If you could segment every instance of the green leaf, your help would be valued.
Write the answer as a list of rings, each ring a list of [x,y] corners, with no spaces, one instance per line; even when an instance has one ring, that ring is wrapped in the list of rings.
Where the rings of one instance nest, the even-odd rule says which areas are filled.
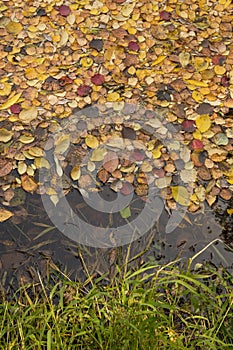
[[[127,207],[120,211],[121,217],[122,215],[122,218],[126,219],[130,217],[131,215],[131,213],[130,206]]]

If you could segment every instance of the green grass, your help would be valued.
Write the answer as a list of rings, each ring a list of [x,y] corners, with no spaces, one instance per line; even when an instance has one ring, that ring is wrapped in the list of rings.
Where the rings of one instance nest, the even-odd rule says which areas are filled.
[[[14,300],[8,301],[2,295],[2,301],[0,307],[0,349],[7,350],[13,349],[18,350],[61,349],[68,350],[91,349],[95,350],[144,349],[152,350],[159,349],[193,349],[198,350],[233,349],[233,296],[232,291],[233,277],[222,269],[216,269],[207,264],[190,273],[190,268],[181,269],[176,262],[162,266],[151,262],[142,266],[136,270],[131,270],[117,267],[115,275],[108,284],[103,277],[94,280],[89,275],[84,283],[70,281],[68,277],[57,271],[51,272],[50,279],[53,283],[45,283],[38,273],[39,282],[32,285],[24,286],[15,294]]]

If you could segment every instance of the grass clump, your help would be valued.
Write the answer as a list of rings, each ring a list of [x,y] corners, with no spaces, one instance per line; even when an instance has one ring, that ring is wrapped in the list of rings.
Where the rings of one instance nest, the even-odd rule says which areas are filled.
[[[39,282],[32,285],[24,286],[15,294],[15,300],[8,301],[3,298],[0,307],[0,349],[33,350],[45,349],[68,350],[75,349],[101,350],[138,349],[142,350],[169,349],[189,349],[202,350],[233,349],[233,312],[232,308],[233,298],[232,291],[233,277],[224,270],[214,268],[206,265],[193,272],[188,269],[180,269],[175,262],[163,266],[153,263],[148,263],[135,270],[125,270],[117,267],[115,275],[110,283],[106,283],[103,276],[94,280],[89,276],[84,283],[70,281],[69,278],[57,272],[51,284],[45,284],[38,273]]]

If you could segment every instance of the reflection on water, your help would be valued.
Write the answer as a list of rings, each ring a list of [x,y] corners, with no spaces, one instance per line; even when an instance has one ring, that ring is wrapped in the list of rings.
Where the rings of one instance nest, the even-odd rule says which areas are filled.
[[[29,282],[37,277],[38,270],[45,277],[49,266],[52,262],[73,279],[85,279],[84,261],[91,276],[106,275],[108,279],[114,271],[114,265],[123,263],[127,254],[129,245],[116,248],[93,248],[81,246],[70,240],[55,228],[44,209],[40,196],[27,194],[26,204],[11,208],[15,214],[11,219],[0,224],[0,273],[1,283],[5,288],[10,285],[14,288],[21,282]],[[164,229],[169,218],[169,213],[164,209],[159,220],[149,232],[131,244],[130,249],[129,261],[137,256],[140,263],[145,262],[151,257],[162,263],[173,260],[178,257],[188,258],[200,251],[210,242],[217,238],[229,239],[227,243],[232,245],[232,221],[227,216],[224,220],[227,225],[229,231],[223,230],[220,223],[224,216],[228,203],[220,202],[215,208],[215,212],[206,207],[204,213],[187,214],[179,226],[171,234],[166,234]],[[91,216],[95,222],[102,226],[118,224],[123,225],[125,220],[117,215],[111,217],[102,213],[91,211],[82,200],[81,195],[76,191],[68,194],[68,199],[73,207],[85,217]],[[203,263],[208,260],[217,266],[222,266],[233,269],[232,251],[221,242],[216,242],[198,256],[195,262]],[[133,218],[143,207],[143,201],[135,198],[131,210]]]

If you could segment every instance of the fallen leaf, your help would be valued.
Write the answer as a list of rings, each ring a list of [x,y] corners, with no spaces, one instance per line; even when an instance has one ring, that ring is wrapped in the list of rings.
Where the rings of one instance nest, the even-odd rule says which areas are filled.
[[[173,186],[175,187],[171,187],[173,197],[176,202],[183,206],[188,206],[190,202],[190,195],[186,188],[182,186]]]
[[[79,179],[81,175],[81,171],[80,166],[74,166],[72,170],[71,171],[70,175],[72,180],[75,181]]]
[[[211,121],[209,115],[201,115],[196,118],[196,125],[198,129],[201,133],[203,133],[209,130],[209,129],[211,125]]]
[[[8,210],[4,209],[5,208],[0,208],[0,222],[3,222],[7,220],[14,215],[13,213]]]
[[[92,135],[88,135],[85,139],[85,142],[88,147],[93,148],[97,148],[99,144],[99,142],[97,138],[98,137],[96,137]]]
[[[70,144],[70,135],[66,135],[62,136],[56,141],[55,146],[54,152],[57,154],[61,154],[65,153],[68,148],[69,148]]]
[[[117,168],[119,164],[119,160],[115,152],[109,152],[105,155],[103,163],[103,168],[109,172],[110,173],[114,172]]]
[[[13,167],[11,161],[4,159],[0,159],[0,177],[3,177],[9,174],[11,171]]]
[[[37,108],[34,106],[32,107],[31,108],[22,110],[19,114],[19,119],[25,124],[30,124],[31,121],[37,118],[38,112]]]
[[[35,192],[38,186],[33,179],[33,178],[26,174],[25,174],[21,176],[21,183],[22,187],[26,192],[30,192],[31,193]]]
[[[2,142],[6,143],[11,140],[14,133],[13,132],[8,130],[4,128],[0,128],[0,142]]]
[[[125,219],[129,218],[131,215],[131,213],[130,206],[129,206],[125,208],[120,211],[121,217]]]
[[[92,78],[91,76],[91,81],[94,85],[101,86],[105,81],[105,79],[103,75],[99,74],[95,74]]]
[[[61,5],[58,10],[60,15],[65,16],[63,17],[67,17],[70,13],[70,7],[66,5]]]
[[[5,27],[7,32],[11,34],[15,34],[16,35],[20,33],[23,29],[22,25],[19,22],[11,21],[5,26],[7,27]]]
[[[11,110],[12,113],[16,113],[17,115],[21,110],[20,108],[20,111],[18,107],[17,107],[13,107],[14,105],[19,99],[22,93],[19,93],[11,97],[4,103],[0,106],[0,110],[6,109],[10,107],[12,107],[13,109],[13,110]],[[16,112],[14,112],[14,109],[15,108],[16,110]]]

